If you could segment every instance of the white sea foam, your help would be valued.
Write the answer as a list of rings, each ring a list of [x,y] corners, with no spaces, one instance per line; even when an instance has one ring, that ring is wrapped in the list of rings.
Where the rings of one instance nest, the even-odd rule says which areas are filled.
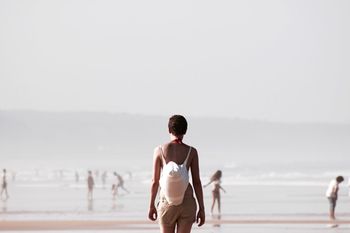
[[[235,169],[226,171],[224,169],[222,181],[224,185],[276,185],[303,186],[307,185],[324,186],[332,179],[340,174],[346,177],[350,177],[350,171],[333,171],[313,172],[315,173],[297,171],[291,172],[263,171],[245,170],[243,171],[238,168],[236,173]],[[72,170],[66,169],[61,172],[56,169],[28,169],[17,172],[14,180],[9,177],[9,183],[13,182],[20,187],[57,187],[80,188],[86,188],[86,172],[79,168],[79,182],[75,182],[75,174],[76,170]],[[141,183],[142,184],[150,184],[151,178],[151,171],[140,170],[132,172],[132,176],[128,173],[123,173],[125,181],[132,179]],[[100,170],[100,175],[95,177],[96,187],[103,189]],[[203,184],[209,181],[211,174],[207,171],[202,176]],[[113,179],[112,171],[109,171],[106,179],[106,184],[112,183]]]

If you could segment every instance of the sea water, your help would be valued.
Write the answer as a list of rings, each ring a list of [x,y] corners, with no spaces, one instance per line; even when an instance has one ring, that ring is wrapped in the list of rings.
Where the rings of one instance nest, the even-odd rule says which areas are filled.
[[[0,220],[136,220],[147,221],[150,192],[150,185],[152,174],[152,155],[142,157],[138,160],[126,159],[107,160],[103,159],[85,160],[70,158],[58,159],[60,158],[35,160],[23,159],[8,159],[1,164],[8,169],[7,179],[10,199],[0,201]],[[349,190],[347,183],[350,172],[347,168],[345,163],[333,162],[303,162],[293,163],[280,161],[270,162],[255,162],[237,163],[229,158],[225,161],[214,161],[207,158],[202,158],[200,166],[202,183],[206,184],[209,180],[211,175],[218,169],[223,170],[222,186],[227,192],[221,192],[222,211],[221,220],[228,220],[317,220],[328,220],[328,202],[325,196],[326,189],[330,181],[339,175],[343,175],[346,179],[344,183],[340,185],[339,198],[335,215],[341,220],[348,220],[350,216],[349,207],[350,203]],[[327,232],[331,231],[342,232],[350,230],[348,225],[343,225],[335,229],[330,229],[321,224],[310,225],[292,224],[225,224],[221,225],[213,224],[207,224],[201,228],[194,227],[193,232],[271,232]],[[120,189],[117,198],[112,197],[111,187],[115,179],[113,175],[114,170],[122,175],[125,181],[124,186],[130,193]],[[92,170],[96,184],[92,201],[87,200],[87,170]],[[212,219],[210,212],[212,201],[211,186],[203,189],[206,212],[208,220]],[[146,226],[148,227],[130,228],[126,232],[158,232],[157,225]],[[104,171],[108,172],[105,184],[103,184],[101,176]],[[125,232],[125,229],[117,229],[112,232]],[[79,173],[79,181],[75,180],[75,173]],[[90,232],[92,231],[70,231],[63,232]],[[109,232],[109,230],[96,231],[95,232]],[[216,206],[214,214],[218,211]]]

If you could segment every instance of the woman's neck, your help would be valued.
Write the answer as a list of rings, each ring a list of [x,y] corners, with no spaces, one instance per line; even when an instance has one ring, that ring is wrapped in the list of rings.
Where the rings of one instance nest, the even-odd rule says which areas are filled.
[[[171,134],[170,139],[171,137],[171,141],[179,144],[180,144],[184,143],[182,142],[183,138],[182,136],[180,137],[176,136]]]

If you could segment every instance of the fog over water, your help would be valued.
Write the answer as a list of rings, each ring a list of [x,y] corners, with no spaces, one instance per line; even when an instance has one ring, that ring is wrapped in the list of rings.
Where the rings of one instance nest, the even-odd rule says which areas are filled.
[[[169,135],[167,131],[167,117],[125,114],[81,112],[48,112],[26,111],[0,111],[0,150],[2,162],[8,163],[12,166],[26,166],[33,164],[59,168],[58,164],[65,167],[75,168],[73,166],[104,168],[124,166],[139,168],[150,168],[153,150],[156,146],[169,140]],[[197,148],[201,156],[201,162],[206,168],[223,167],[236,169],[243,165],[253,169],[263,170],[266,166],[268,171],[288,168],[289,171],[307,170],[311,168],[325,172],[337,169],[345,169],[349,161],[350,145],[350,125],[344,124],[324,124],[316,123],[312,124],[282,123],[236,119],[188,117],[189,127],[185,141]]]
[[[285,122],[311,122],[350,123],[350,43],[350,26],[350,1],[310,0],[303,1],[279,0],[222,1],[218,3],[210,1],[178,1],[174,2],[154,1],[88,1],[82,0],[38,1],[6,0],[0,2],[0,109],[27,109],[47,111],[80,111],[119,112],[167,116],[177,112],[189,116],[236,118]]]

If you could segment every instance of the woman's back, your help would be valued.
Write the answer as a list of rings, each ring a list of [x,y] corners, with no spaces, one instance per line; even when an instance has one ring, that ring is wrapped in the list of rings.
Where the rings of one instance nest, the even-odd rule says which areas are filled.
[[[190,149],[190,146],[187,145],[182,143],[181,144],[179,143],[170,142],[163,145],[162,147],[164,158],[166,162],[167,163],[171,161],[172,161],[179,165],[183,164],[185,161],[187,156]],[[192,158],[190,153],[189,156],[187,163],[187,170],[189,167],[189,165]]]
[[[166,164],[170,162],[174,162],[179,165],[183,165],[186,160],[186,168],[189,173],[189,169],[191,162],[192,158],[190,153],[193,148],[185,144],[181,143],[182,144],[178,143],[172,141],[172,142],[164,144],[161,148],[164,159]],[[188,196],[192,196],[193,194],[193,190],[191,184],[188,184],[187,188],[183,196],[185,197]],[[162,163],[163,169],[165,164],[163,164]]]

